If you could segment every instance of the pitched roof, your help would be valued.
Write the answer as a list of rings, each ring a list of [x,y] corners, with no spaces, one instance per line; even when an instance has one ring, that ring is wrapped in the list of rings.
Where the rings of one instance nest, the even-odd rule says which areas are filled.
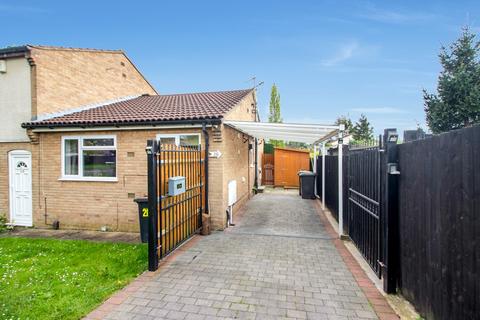
[[[27,52],[32,48],[50,50],[73,51],[83,51],[96,52],[119,53],[123,53],[123,50],[100,49],[92,48],[79,48],[71,47],[53,46],[39,45],[25,44],[27,45],[14,46],[0,47],[0,54],[6,54],[23,53]]]
[[[26,128],[49,127],[70,127],[128,125],[157,124],[172,121],[193,121],[215,119],[221,119],[225,115],[245,97],[252,92],[252,89],[242,90],[164,95],[156,95],[152,96],[148,95],[141,96],[127,100],[116,102],[66,114],[41,120],[23,123],[22,127]]]

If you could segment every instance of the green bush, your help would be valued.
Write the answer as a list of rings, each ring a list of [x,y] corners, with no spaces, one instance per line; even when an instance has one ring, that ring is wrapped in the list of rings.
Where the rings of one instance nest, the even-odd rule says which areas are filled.
[[[0,213],[0,233],[6,231],[7,229],[7,224],[6,226],[7,220],[5,215]]]

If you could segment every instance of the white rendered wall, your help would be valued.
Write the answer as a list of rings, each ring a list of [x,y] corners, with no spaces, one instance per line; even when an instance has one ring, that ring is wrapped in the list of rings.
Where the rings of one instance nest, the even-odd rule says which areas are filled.
[[[27,60],[22,57],[20,58],[6,59],[6,73],[0,73],[0,142],[14,142],[29,141],[27,134],[25,129],[21,128],[21,123],[26,122],[31,120],[31,80],[30,67]]]

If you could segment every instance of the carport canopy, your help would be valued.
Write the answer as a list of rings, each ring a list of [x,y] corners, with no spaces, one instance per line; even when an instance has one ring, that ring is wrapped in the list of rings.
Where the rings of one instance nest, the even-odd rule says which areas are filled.
[[[322,145],[322,172],[325,172],[325,156],[326,152],[325,145],[331,138],[338,137],[338,218],[338,232],[341,237],[343,234],[343,157],[343,141],[344,125],[305,124],[293,123],[270,123],[239,121],[225,121],[224,124],[257,139],[270,139],[313,144],[315,154],[319,145]],[[325,210],[325,174],[322,174],[322,206]],[[313,167],[315,174],[317,166],[316,163],[317,157],[314,155],[314,163]],[[315,184],[315,195],[317,193],[316,182]]]
[[[318,144],[337,136],[343,129],[342,125],[309,124],[291,123],[269,123],[242,121],[226,121],[223,123],[255,138],[281,140],[293,142],[298,142],[310,144]]]

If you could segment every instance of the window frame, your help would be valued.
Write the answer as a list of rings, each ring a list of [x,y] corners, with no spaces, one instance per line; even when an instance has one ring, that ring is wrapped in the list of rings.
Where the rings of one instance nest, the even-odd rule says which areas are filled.
[[[116,135],[68,135],[62,136],[61,143],[61,174],[59,180],[72,181],[90,181],[113,182],[118,182],[118,175],[117,166],[118,162],[117,147],[117,142]],[[84,168],[83,167],[83,150],[115,150],[115,177],[92,177],[83,175]],[[78,175],[65,175],[65,140],[77,140],[78,152]],[[113,146],[83,146],[83,141],[89,139],[113,139]]]
[[[198,136],[199,144],[197,145],[201,146],[201,135],[200,133],[190,132],[187,132],[183,133],[160,133],[156,135],[156,140],[159,141],[161,137],[162,138],[174,138],[175,140],[175,144],[176,146],[180,146],[180,136],[188,135],[197,136]]]

